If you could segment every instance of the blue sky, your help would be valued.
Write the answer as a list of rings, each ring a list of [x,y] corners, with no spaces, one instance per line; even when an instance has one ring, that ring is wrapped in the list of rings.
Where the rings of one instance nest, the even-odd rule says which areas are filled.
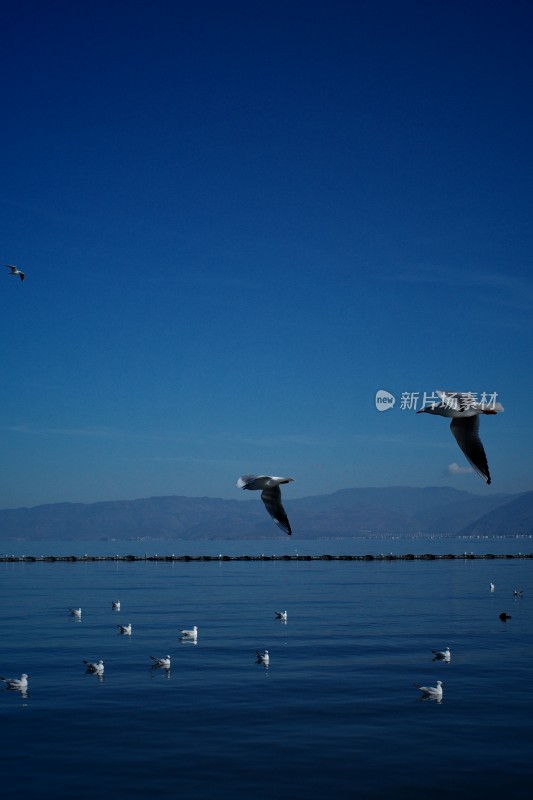
[[[258,2],[18,2],[3,3],[2,32],[3,119],[0,131],[1,261],[24,268],[26,281],[1,274],[1,508],[64,501],[88,502],[172,494],[242,497],[234,482],[243,472],[294,476],[286,496],[299,497],[353,486],[446,485],[481,493],[533,490],[532,469],[532,225],[533,57],[530,40],[533,10],[529,2]],[[400,394],[441,389],[497,393],[506,413],[480,421],[493,479],[491,487],[462,467],[468,466],[443,420],[400,408]],[[397,404],[384,414],[376,410],[375,395],[380,388],[395,394]]]

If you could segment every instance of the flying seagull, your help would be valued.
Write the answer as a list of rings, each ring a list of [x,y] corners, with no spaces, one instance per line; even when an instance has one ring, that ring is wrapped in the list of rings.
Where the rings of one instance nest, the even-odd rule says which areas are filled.
[[[452,418],[450,428],[460,448],[476,472],[490,485],[491,479],[487,459],[483,445],[479,437],[479,414],[486,414],[493,415],[504,410],[503,406],[499,403],[473,401],[471,394],[455,392],[436,391],[441,403],[433,402],[421,409],[417,413],[427,413]]]
[[[23,282],[25,278],[25,274],[15,266],[13,265],[5,265],[7,268],[11,270],[10,274],[16,276],[17,274],[20,278]]]
[[[292,532],[288,518],[281,502],[281,494],[280,485],[291,482],[295,479],[291,478],[270,476],[264,476],[246,475],[240,477],[236,484],[238,488],[252,490],[261,490],[261,498],[269,514],[280,528],[290,536]]]
[[[436,687],[430,687],[422,686],[415,684],[415,687],[422,693],[422,697],[431,698],[436,699],[440,701],[443,695],[442,685],[442,681],[438,680]]]
[[[21,679],[0,677],[0,680],[4,681],[6,685],[6,689],[19,690],[25,693],[28,687],[28,679],[30,676],[24,673],[23,673],[20,678]]]

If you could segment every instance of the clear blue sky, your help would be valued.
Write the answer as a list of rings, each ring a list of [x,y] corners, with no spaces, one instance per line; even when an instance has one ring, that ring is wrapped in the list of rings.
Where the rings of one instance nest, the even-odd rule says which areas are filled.
[[[1,263],[17,264],[27,273],[25,282],[1,273],[1,507],[181,494],[242,498],[234,483],[243,472],[294,476],[285,496],[298,497],[354,486],[446,485],[481,493],[533,490],[532,252],[533,8],[529,2],[392,0],[348,2],[116,2],[17,2],[3,2],[1,59],[3,92],[0,155]],[[468,466],[448,429],[448,421],[399,408],[401,393],[441,389],[497,393],[506,413],[480,421],[494,483],[487,487],[478,476],[449,466]],[[377,412],[374,395],[381,388],[397,396],[394,409]]]

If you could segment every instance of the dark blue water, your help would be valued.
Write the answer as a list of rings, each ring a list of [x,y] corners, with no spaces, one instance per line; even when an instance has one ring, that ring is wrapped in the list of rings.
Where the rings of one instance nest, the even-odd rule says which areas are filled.
[[[1,563],[0,675],[17,676],[25,671],[31,676],[27,698],[18,692],[0,691],[0,723],[2,730],[2,788],[8,797],[20,792],[27,798],[90,798],[96,794],[130,799],[157,793],[163,797],[202,798],[381,798],[393,794],[404,798],[501,796],[530,797],[532,774],[533,691],[530,682],[533,633],[531,560],[350,562],[149,562]],[[413,683],[434,684],[438,678],[444,682],[443,702],[421,701]],[[104,680],[85,674],[83,659],[105,661]],[[151,669],[150,655],[172,656],[171,672]],[[178,630],[196,625],[199,629],[198,644],[179,642]],[[431,648],[452,648],[451,664],[432,662]],[[256,648],[270,650],[270,668],[255,663]],[[132,637],[118,635],[117,623],[132,623]],[[275,620],[273,611],[288,609],[288,624]],[[67,608],[82,606],[81,622],[69,616]],[[123,610],[113,613],[110,601],[120,598]],[[529,551],[523,543],[502,552]],[[507,623],[499,621],[501,610],[513,616]],[[411,545],[388,550],[419,552]],[[513,598],[514,588],[525,590],[522,599]],[[478,551],[499,552],[492,545]],[[361,552],[377,552],[366,545]]]

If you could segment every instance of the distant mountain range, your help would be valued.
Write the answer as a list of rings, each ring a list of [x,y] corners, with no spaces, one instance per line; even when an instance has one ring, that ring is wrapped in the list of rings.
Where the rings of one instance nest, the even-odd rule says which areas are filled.
[[[533,532],[533,491],[520,494],[479,495],[446,487],[409,488],[397,487],[344,489],[330,494],[291,499],[289,491],[284,493],[284,504],[292,525],[294,540],[307,538],[429,534],[452,535],[513,535]],[[247,500],[226,500],[217,498],[170,496],[123,501],[108,501],[89,504],[65,503],[0,510],[0,540],[25,539],[35,541],[106,539],[247,539],[284,537],[269,518],[257,492]]]

